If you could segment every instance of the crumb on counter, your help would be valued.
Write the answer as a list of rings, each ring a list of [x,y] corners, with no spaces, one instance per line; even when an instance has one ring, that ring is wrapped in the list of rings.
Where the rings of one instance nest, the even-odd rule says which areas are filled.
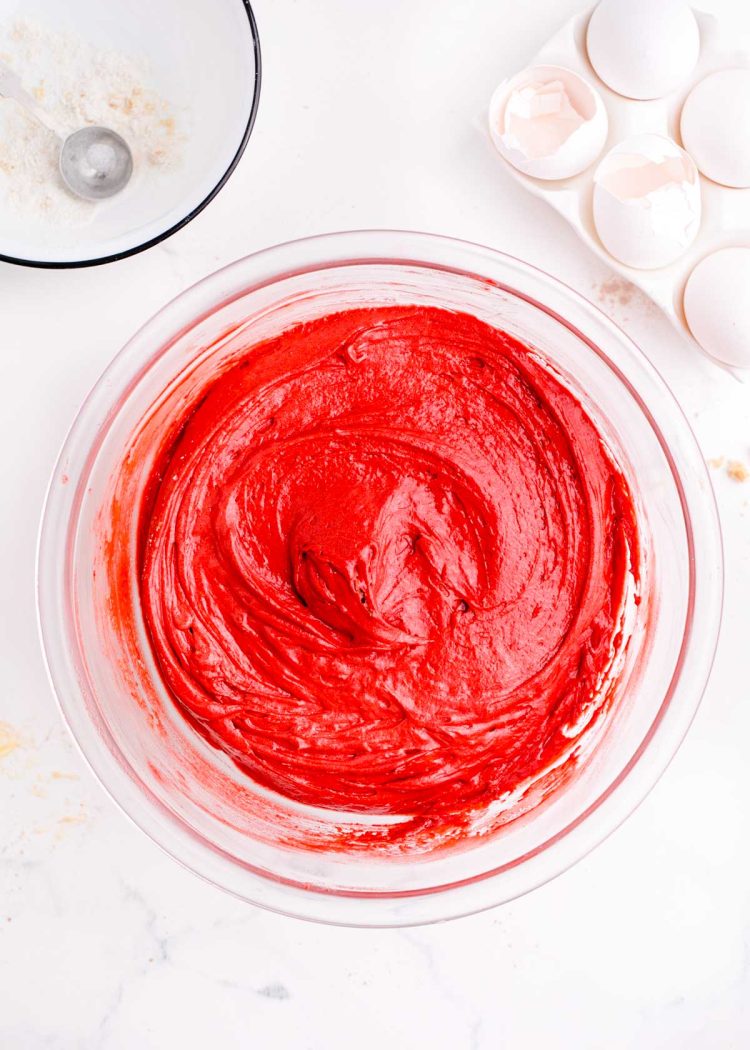
[[[727,475],[733,480],[739,482],[746,482],[750,477],[750,471],[740,460],[730,460],[727,464],[726,471]]]
[[[720,471],[723,467],[727,476],[734,481],[742,483],[750,479],[750,469],[741,460],[733,459],[728,459],[724,456],[710,457],[706,461],[709,468]]]

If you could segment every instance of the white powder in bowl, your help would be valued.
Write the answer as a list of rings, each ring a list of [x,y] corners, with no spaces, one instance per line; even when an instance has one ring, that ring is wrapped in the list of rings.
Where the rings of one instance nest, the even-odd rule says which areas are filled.
[[[31,20],[20,19],[5,27],[0,26],[0,58],[21,77],[24,86],[47,112],[71,132],[88,125],[103,125],[119,133],[132,148],[136,172],[155,175],[179,162],[184,136],[172,107],[149,86],[151,77],[145,60],[95,46],[80,37],[55,31]],[[59,144],[56,138],[12,100],[0,98],[0,198],[6,198],[3,206],[43,223],[72,225],[85,224],[100,205],[74,198],[65,188],[58,173]]]

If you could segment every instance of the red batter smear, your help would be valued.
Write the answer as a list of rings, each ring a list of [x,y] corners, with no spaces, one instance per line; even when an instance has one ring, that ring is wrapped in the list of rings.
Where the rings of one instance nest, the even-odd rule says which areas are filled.
[[[447,824],[538,778],[567,755],[609,702],[608,676],[623,644],[622,613],[628,586],[637,580],[637,522],[628,486],[583,406],[525,345],[470,316],[427,307],[351,310],[296,327],[259,346],[214,381],[157,464],[141,522],[141,601],[158,665],[181,711],[213,745],[227,753],[253,780],[297,802],[367,814],[402,814]]]

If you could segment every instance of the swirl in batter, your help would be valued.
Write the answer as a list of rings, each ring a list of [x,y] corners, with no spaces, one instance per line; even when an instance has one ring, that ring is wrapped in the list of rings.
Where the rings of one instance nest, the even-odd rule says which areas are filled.
[[[638,573],[636,516],[628,486],[586,410],[542,360],[517,340],[469,316],[424,306],[345,311],[287,330],[217,376],[156,465],[141,522],[141,600],[156,659],[178,707],[213,745],[227,753],[254,781],[298,802],[359,813],[401,814],[428,820],[473,812],[533,781],[571,753],[578,738],[605,711],[611,692],[606,683],[624,643],[621,610]]]

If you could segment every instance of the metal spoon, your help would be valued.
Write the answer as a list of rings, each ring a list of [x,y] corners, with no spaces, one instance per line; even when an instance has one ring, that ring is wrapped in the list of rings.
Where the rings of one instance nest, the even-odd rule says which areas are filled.
[[[54,118],[40,107],[34,98],[25,90],[19,77],[0,61],[0,96],[12,99],[22,106],[41,124],[56,136],[60,143],[59,168],[62,179],[69,190],[77,196],[93,201],[106,199],[120,192],[130,180],[133,170],[132,153],[126,141],[111,129],[98,126],[85,127],[71,134]]]

